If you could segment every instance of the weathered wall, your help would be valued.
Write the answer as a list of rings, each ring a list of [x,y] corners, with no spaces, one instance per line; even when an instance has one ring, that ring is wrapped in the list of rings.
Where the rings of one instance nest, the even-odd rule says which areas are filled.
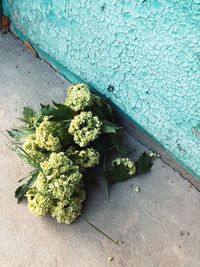
[[[21,38],[25,36],[47,56],[50,61],[59,62],[57,66],[62,73],[73,81],[77,79],[71,74],[74,73],[83,80],[88,83],[113,100],[122,110],[166,148],[189,169],[200,176],[199,156],[200,152],[200,72],[199,63],[200,57],[199,18],[200,14],[199,5],[199,0],[182,1],[168,0],[113,0],[109,1],[101,0],[59,0],[55,1],[39,0],[32,1],[24,0],[3,0],[4,12],[11,16],[13,28]],[[107,91],[109,84],[114,85],[114,92]]]
[[[0,29],[1,27],[1,23],[2,9],[2,1],[0,0]]]

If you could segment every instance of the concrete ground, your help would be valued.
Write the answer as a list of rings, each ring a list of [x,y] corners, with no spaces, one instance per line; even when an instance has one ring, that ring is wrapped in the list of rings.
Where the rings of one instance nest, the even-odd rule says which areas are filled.
[[[39,218],[32,215],[28,210],[25,201],[18,205],[13,193],[18,185],[18,180],[27,174],[28,167],[22,163],[16,154],[9,150],[5,144],[5,139],[1,135],[0,140],[0,259],[0,266],[5,267],[102,267],[110,266],[137,267],[200,267],[200,194],[188,181],[183,179],[180,175],[159,159],[154,160],[154,165],[150,173],[133,179],[128,182],[112,186],[111,199],[107,200],[103,188],[94,188],[88,198],[85,209],[85,213],[89,219],[108,234],[119,241],[120,246],[116,246],[85,223],[81,217],[71,225],[58,224],[50,217]],[[21,116],[23,106],[38,107],[40,102],[47,103],[52,100],[63,101],[66,96],[66,90],[68,83],[51,69],[47,64],[36,58],[14,37],[10,34],[0,35],[0,130],[4,131],[20,125],[17,117]],[[146,148],[127,134],[125,141],[136,150],[133,155],[133,159]],[[137,185],[142,190],[138,193],[133,190]],[[112,261],[108,261],[109,257],[113,257]]]

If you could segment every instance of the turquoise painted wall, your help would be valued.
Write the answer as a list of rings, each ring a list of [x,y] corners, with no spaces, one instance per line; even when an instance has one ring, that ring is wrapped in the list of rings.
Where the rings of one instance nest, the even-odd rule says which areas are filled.
[[[3,0],[4,12],[11,17],[13,30],[22,38],[27,38],[51,62],[68,78],[73,81],[77,81],[77,76],[111,99],[124,112],[168,150],[189,170],[200,177],[200,64],[200,4],[199,0],[178,1],[174,0],[93,0],[36,0],[32,1],[24,0]],[[110,84],[114,86],[114,91],[110,93],[107,89]]]
[[[3,12],[2,11],[2,1],[0,0],[0,29],[1,27],[1,17]]]

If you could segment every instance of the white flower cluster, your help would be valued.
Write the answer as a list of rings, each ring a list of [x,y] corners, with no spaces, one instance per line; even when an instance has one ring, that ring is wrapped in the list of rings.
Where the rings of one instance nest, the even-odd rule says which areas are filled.
[[[85,169],[94,167],[94,166],[99,164],[100,155],[98,151],[93,148],[87,148],[84,150],[77,150],[74,146],[70,146],[68,150],[66,152],[67,156],[71,159],[72,159],[75,164],[79,166],[83,170]]]
[[[100,163],[100,154],[93,146],[98,145],[94,142],[103,132],[102,122],[111,112],[106,102],[96,95],[91,93],[87,85],[83,84],[78,84],[69,87],[68,96],[63,105],[54,103],[55,107],[47,106],[42,106],[40,112],[41,116],[36,125],[34,133],[26,137],[22,146],[23,150],[36,162],[36,169],[39,173],[32,186],[27,190],[26,195],[28,202],[28,207],[33,214],[40,215],[50,214],[60,222],[68,224],[74,221],[81,213],[82,203],[85,198],[85,193],[82,173]],[[131,176],[136,172],[134,163],[128,158],[113,160],[112,165],[123,165]]]
[[[65,101],[65,105],[71,108],[72,110],[77,111],[81,111],[88,107],[92,105],[92,95],[89,90],[88,86],[84,84],[76,84],[78,85],[71,86],[69,87],[68,92],[68,96],[66,100]]]
[[[41,124],[36,129],[36,135],[35,133],[36,138],[35,141],[39,148],[44,149],[51,152],[58,151],[61,149],[61,146],[59,138],[57,137],[55,133],[58,126],[59,126],[58,123],[48,120],[51,118],[47,116],[45,116]]]
[[[97,116],[93,116],[92,113],[93,112],[87,111],[89,112],[82,111],[78,116],[77,114],[71,122],[68,132],[73,135],[75,143],[79,145],[80,147],[84,147],[88,145],[91,141],[94,141],[99,135],[101,131],[101,127],[102,123],[98,118]]]
[[[124,166],[130,176],[134,176],[136,173],[136,168],[134,162],[127,158],[118,158],[112,161],[112,166]]]
[[[69,127],[65,130],[73,136],[74,141],[78,146],[63,147],[62,141],[60,139],[58,132],[65,129],[60,122],[54,121],[52,116],[44,116],[42,122],[36,127],[35,134],[27,136],[22,147],[25,152],[30,155],[33,160],[40,164],[41,169],[33,186],[28,190],[26,194],[28,201],[28,206],[32,213],[39,215],[44,215],[49,213],[60,222],[70,223],[80,214],[82,203],[85,198],[85,191],[83,186],[82,175],[80,171],[84,171],[88,168],[92,168],[99,163],[100,155],[94,148],[88,147],[84,149],[80,149],[96,139],[100,135],[102,123],[97,116],[92,114],[92,112],[88,110],[92,105],[103,106],[103,102],[101,98],[91,93],[87,85],[83,84],[79,84],[69,87],[68,96],[64,104],[75,113],[74,117],[71,121]]]
[[[54,152],[50,154],[49,159],[45,161],[40,164],[42,170],[39,174],[35,183],[33,187],[28,190],[26,194],[28,201],[28,206],[32,213],[39,215],[44,215],[49,213],[59,221],[68,224],[72,222],[76,217],[80,215],[81,209],[81,204],[85,198],[85,192],[83,188],[82,175],[79,171],[79,167],[74,165],[72,161],[62,152],[58,153]]]

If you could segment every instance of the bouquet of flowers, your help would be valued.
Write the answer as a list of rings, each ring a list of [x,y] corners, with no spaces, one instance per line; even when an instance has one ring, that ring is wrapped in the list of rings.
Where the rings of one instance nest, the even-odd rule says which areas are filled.
[[[82,204],[86,196],[85,185],[91,181],[87,176],[88,169],[101,165],[103,169],[103,178],[108,198],[110,186],[115,183],[124,181],[136,175],[149,171],[151,165],[151,158],[144,152],[136,163],[127,158],[127,149],[121,145],[121,138],[123,134],[123,128],[115,123],[112,109],[106,100],[98,96],[90,91],[87,85],[83,84],[78,84],[69,87],[67,97],[63,104],[53,102],[52,105],[45,105],[41,104],[41,109],[35,112],[30,107],[25,107],[23,111],[23,119],[26,125],[8,132],[12,140],[12,147],[24,161],[34,167],[27,177],[28,181],[18,187],[15,193],[18,203],[23,197],[27,197],[28,207],[31,212],[36,215],[42,216],[49,214],[60,223],[70,224],[80,215],[84,216],[82,212]],[[105,167],[105,158],[112,153],[119,156],[111,162],[110,167]]]

